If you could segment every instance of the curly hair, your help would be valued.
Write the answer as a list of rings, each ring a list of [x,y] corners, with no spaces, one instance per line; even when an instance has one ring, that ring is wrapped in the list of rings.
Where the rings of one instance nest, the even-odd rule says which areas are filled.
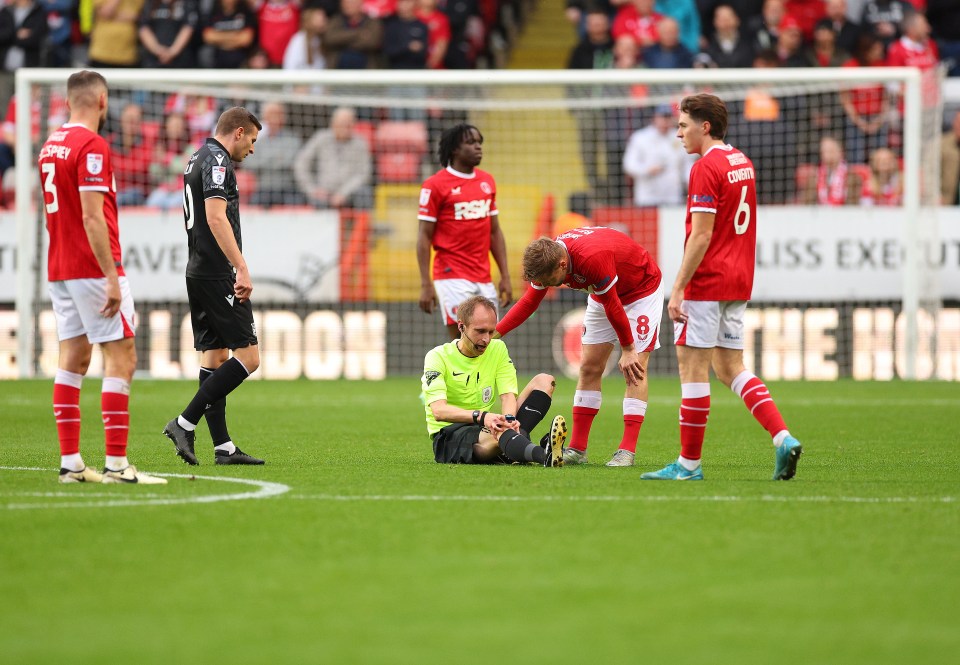
[[[481,145],[483,142],[483,136],[477,127],[473,125],[465,123],[460,123],[444,131],[440,138],[437,152],[440,164],[444,167],[449,166],[452,160],[453,153],[462,143],[467,136],[472,131],[476,131],[479,137]]]

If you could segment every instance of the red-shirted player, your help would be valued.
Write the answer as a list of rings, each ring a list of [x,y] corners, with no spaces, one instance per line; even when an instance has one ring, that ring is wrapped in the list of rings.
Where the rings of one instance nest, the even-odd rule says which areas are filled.
[[[711,364],[718,378],[744,400],[748,409],[773,438],[776,449],[774,480],[793,478],[802,449],[798,440],[791,436],[764,382],[747,370],[743,362],[744,314],[753,287],[756,240],[756,189],[753,163],[740,151],[722,141],[727,129],[727,110],[721,99],[711,94],[696,94],[682,99],[677,134],[688,153],[701,155],[690,173],[685,247],[681,266],[670,295],[667,312],[673,321],[682,391],[680,414],[681,457],[658,472],[643,473],[643,480],[702,480],[701,452],[710,405],[709,371]]]
[[[459,338],[456,311],[457,305],[473,295],[482,295],[505,308],[512,300],[512,288],[509,274],[505,241],[498,219],[495,181],[490,174],[477,168],[482,158],[483,137],[475,125],[459,124],[443,132],[439,142],[438,155],[443,168],[423,183],[419,199],[417,257],[421,279],[420,309],[431,314],[437,302],[451,339]],[[497,289],[492,283],[489,256],[491,252],[501,273]],[[435,251],[432,273],[430,267],[431,245]]]
[[[58,370],[54,382],[53,406],[61,452],[60,483],[86,482],[164,484],[168,481],[140,472],[126,460],[129,419],[128,406],[130,385],[136,365],[134,304],[121,262],[115,184],[109,145],[98,133],[107,117],[108,93],[105,79],[97,72],[83,71],[70,75],[67,85],[70,120],[50,136],[42,148],[38,159],[49,237],[48,272],[49,288],[60,341]],[[100,344],[104,360],[101,403],[106,443],[106,464],[101,474],[85,466],[79,451],[81,382],[89,367],[93,344]]]
[[[582,227],[562,233],[555,241],[545,237],[534,241],[526,248],[523,259],[524,279],[530,281],[530,287],[497,326],[498,337],[505,335],[526,320],[543,300],[547,287],[563,285],[589,293],[582,337],[582,357],[573,409],[573,427],[570,444],[564,451],[564,462],[571,464],[586,464],[589,430],[601,406],[601,380],[608,360],[616,342],[622,347],[619,366],[626,380],[626,393],[623,402],[624,431],[618,449],[606,466],[633,466],[638,436],[647,409],[648,389],[646,371],[650,352],[659,347],[659,329],[663,307],[661,271],[646,249],[621,232],[606,227]]]

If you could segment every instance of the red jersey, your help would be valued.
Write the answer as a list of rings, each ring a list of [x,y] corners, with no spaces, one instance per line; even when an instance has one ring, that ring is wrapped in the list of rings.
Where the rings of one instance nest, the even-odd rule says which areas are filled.
[[[865,116],[875,116],[884,111],[884,101],[887,94],[885,86],[873,84],[866,84],[849,89],[848,93],[852,105],[858,114]],[[860,63],[854,59],[850,59],[842,67],[861,67]],[[871,67],[884,67],[887,63],[881,62],[869,65]]]
[[[633,342],[633,335],[623,306],[655,293],[661,283],[661,270],[644,247],[622,232],[606,227],[581,227],[563,233],[555,239],[566,249],[569,260],[568,273],[562,284],[573,289],[585,291],[602,306],[622,345],[626,346]],[[532,282],[530,287],[496,327],[502,336],[518,326],[529,317],[545,296],[547,287]]]
[[[465,174],[448,167],[439,171],[424,182],[420,193],[418,219],[436,224],[432,242],[435,250],[433,279],[462,279],[482,283],[491,281],[490,260],[492,217],[498,214],[495,201],[496,187],[493,177],[488,173],[479,169],[470,174]]]
[[[90,246],[83,223],[80,191],[102,192],[104,196],[103,211],[106,221],[111,251],[120,276],[124,275],[121,263],[115,184],[109,146],[103,138],[80,124],[66,124],[51,134],[41,149],[38,162],[44,198],[48,232],[50,237],[48,256],[48,281],[105,277]]]
[[[741,151],[725,144],[712,147],[693,165],[690,175],[686,224],[686,243],[691,233],[693,212],[715,213],[712,237],[702,261],[685,289],[684,299],[699,301],[728,301],[749,300],[752,293],[755,263],[757,208],[755,172],[752,162]]]
[[[445,41],[449,44],[451,37],[451,31],[448,17],[437,9],[429,13],[418,11],[416,17],[426,24],[428,29],[428,55],[431,57],[436,50],[438,42]],[[444,68],[442,60],[435,68],[440,69]]]
[[[270,62],[275,65],[281,65],[283,61],[283,56],[290,39],[300,30],[300,10],[298,4],[285,0],[269,0],[261,5],[258,12],[258,32],[259,44],[266,54]]]
[[[925,44],[917,43],[904,36],[897,41],[891,44],[888,51],[886,65],[893,66],[915,67],[924,70],[933,69],[939,65],[939,53],[935,42],[928,38]]]
[[[612,36],[615,40],[625,35],[630,35],[642,48],[657,42],[659,38],[658,27],[659,22],[663,19],[663,15],[653,12],[648,15],[640,15],[633,4],[626,4],[618,11],[613,23],[611,31]]]

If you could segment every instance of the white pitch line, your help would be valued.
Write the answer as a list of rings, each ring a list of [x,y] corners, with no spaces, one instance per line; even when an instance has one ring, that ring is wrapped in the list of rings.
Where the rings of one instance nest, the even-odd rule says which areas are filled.
[[[153,492],[148,495],[140,495],[135,498],[90,501],[19,503],[11,503],[1,507],[11,510],[46,508],[83,508],[145,506],[159,506],[212,503],[229,501],[261,499],[281,495],[290,491],[290,487],[284,484],[266,481],[228,477],[204,476],[193,474],[154,473],[153,475],[175,478],[205,480],[240,484],[256,487],[255,491],[235,493],[182,497],[166,497]],[[16,467],[0,466],[0,470],[53,472],[53,469],[30,467]],[[78,498],[85,495],[81,492],[71,495]],[[21,494],[18,496],[30,496],[33,494]],[[138,491],[131,488],[132,493]],[[101,492],[96,496],[103,496]]]
[[[577,495],[513,496],[453,495],[349,495],[319,494],[317,495],[290,495],[291,499],[320,501],[347,502],[361,501],[378,502],[398,501],[403,502],[558,502],[566,501],[575,502],[639,502],[662,503],[676,502],[741,503],[759,502],[772,503],[854,503],[873,504],[896,503],[955,503],[958,499],[952,496],[932,497],[881,497],[829,496],[789,496],[767,495],[752,496],[718,495],[690,496],[638,495],[621,496],[617,495],[603,495],[583,496]]]

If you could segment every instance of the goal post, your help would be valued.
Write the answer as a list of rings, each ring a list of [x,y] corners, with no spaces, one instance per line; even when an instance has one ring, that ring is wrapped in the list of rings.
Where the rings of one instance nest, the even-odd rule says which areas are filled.
[[[767,362],[785,369],[782,378],[960,378],[960,357],[952,311],[942,317],[941,302],[960,298],[953,275],[944,295],[941,280],[950,266],[933,259],[944,242],[938,222],[939,132],[942,111],[935,76],[910,68],[826,68],[822,69],[513,71],[325,71],[111,70],[104,73],[112,90],[108,131],[119,132],[125,105],[141,107],[145,140],[154,141],[171,114],[185,116],[192,143],[212,133],[211,116],[239,101],[258,113],[270,102],[281,102],[299,147],[328,125],[334,108],[355,109],[356,130],[368,138],[373,170],[366,194],[341,213],[312,204],[294,172],[282,205],[261,205],[244,187],[256,188],[269,180],[255,154],[240,166],[245,249],[258,254],[251,262],[252,277],[266,277],[255,294],[266,378],[363,378],[416,373],[427,348],[445,340],[439,316],[420,313],[417,306],[416,201],[422,179],[437,170],[436,141],[442,128],[463,120],[477,125],[485,135],[484,168],[496,177],[498,206],[507,241],[515,300],[523,292],[519,259],[529,239],[554,231],[577,198],[588,201],[593,223],[621,227],[655,252],[668,283],[675,275],[677,246],[683,240],[683,202],[635,207],[634,181],[624,170],[624,151],[632,133],[650,124],[656,109],[692,92],[712,91],[732,110],[728,139],[754,159],[761,182],[757,299],[751,306],[749,364],[762,373]],[[48,374],[53,344],[45,285],[45,237],[35,157],[48,128],[35,118],[57,119],[70,70],[21,68],[16,75],[17,119],[15,237],[18,254],[13,308],[16,334],[15,374],[24,377]],[[182,220],[173,190],[120,208],[124,262],[135,261],[133,291],[144,335],[137,334],[141,372],[156,376],[189,376],[192,367],[182,284],[183,251]],[[816,193],[814,170],[819,138],[848,131],[840,92],[871,85],[884,89],[889,98],[884,137],[901,164],[902,200],[889,207],[831,206],[805,200],[805,187]],[[576,313],[583,295],[566,293],[545,302],[537,316],[507,339],[522,371],[573,372],[577,361]],[[652,357],[651,373],[673,373],[670,324],[665,317],[661,336],[666,348]],[[782,121],[753,123],[749,109],[759,89]],[[164,188],[151,171],[142,198]],[[867,177],[865,158],[850,166],[862,180]],[[843,263],[854,250],[863,254],[862,266]],[[845,238],[843,228],[870,236]]]

